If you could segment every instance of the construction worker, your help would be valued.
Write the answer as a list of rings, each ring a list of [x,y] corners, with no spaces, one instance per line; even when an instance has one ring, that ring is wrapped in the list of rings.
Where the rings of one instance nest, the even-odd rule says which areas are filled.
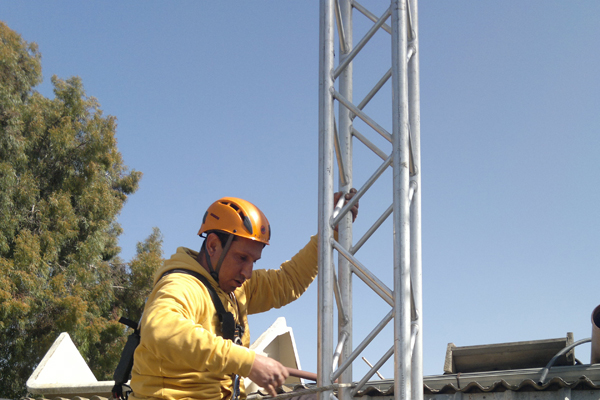
[[[317,274],[317,237],[313,236],[305,247],[275,270],[253,270],[254,263],[260,259],[264,246],[269,244],[271,233],[269,222],[263,213],[250,202],[236,198],[222,198],[211,205],[206,212],[198,234],[205,239],[199,252],[180,247],[155,274],[153,290],[147,300],[141,323],[141,340],[135,352],[131,380],[131,400],[160,399],[245,399],[243,377],[247,377],[274,396],[289,374],[287,369],[278,362],[249,350],[250,338],[247,315],[281,307],[296,299],[306,290]],[[358,204],[352,208],[353,221],[358,213]],[[344,198],[351,199],[357,191],[353,189]],[[335,193],[334,204],[343,194]]]

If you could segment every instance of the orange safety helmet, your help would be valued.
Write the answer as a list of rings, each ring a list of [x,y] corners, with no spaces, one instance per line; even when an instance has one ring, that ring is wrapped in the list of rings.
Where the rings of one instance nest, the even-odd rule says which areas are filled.
[[[212,231],[221,231],[252,240],[258,241],[267,245],[269,244],[271,233],[270,225],[265,215],[253,204],[243,199],[231,197],[225,197],[216,201],[209,207],[204,216],[198,235]]]

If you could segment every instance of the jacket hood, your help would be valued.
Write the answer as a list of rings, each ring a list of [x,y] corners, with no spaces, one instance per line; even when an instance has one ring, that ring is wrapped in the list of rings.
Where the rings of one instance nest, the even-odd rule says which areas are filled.
[[[188,269],[199,273],[207,278],[213,287],[219,288],[218,284],[214,279],[197,261],[198,252],[192,250],[184,247],[179,247],[176,252],[169,259],[164,262],[162,267],[159,268],[155,274],[153,284],[155,286],[165,272],[175,269]]]

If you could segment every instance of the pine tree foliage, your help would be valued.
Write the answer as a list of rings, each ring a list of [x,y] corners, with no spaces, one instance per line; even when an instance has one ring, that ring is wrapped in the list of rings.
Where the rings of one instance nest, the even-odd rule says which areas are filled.
[[[41,80],[41,57],[35,44],[27,42],[0,21],[0,377],[0,397],[18,397],[25,394],[25,382],[60,332],[68,332],[99,380],[111,379],[124,342],[124,328],[117,321],[120,315],[140,316],[144,299],[151,287],[152,274],[162,261],[162,238],[157,228],[139,247],[130,267],[119,259],[118,237],[122,230],[115,220],[128,196],[136,191],[142,173],[127,168],[118,150],[115,136],[116,120],[111,116],[104,116],[96,100],[86,95],[79,77],[63,80],[53,76],[54,99],[46,98],[33,89]]]
[[[154,273],[161,267],[164,261],[163,257],[162,246],[163,241],[161,231],[157,228],[153,228],[152,234],[142,242],[137,244],[136,253],[135,257],[128,263],[129,272],[125,277],[124,284],[124,290],[120,292],[122,313],[130,319],[136,321],[140,321],[146,300],[153,286]]]

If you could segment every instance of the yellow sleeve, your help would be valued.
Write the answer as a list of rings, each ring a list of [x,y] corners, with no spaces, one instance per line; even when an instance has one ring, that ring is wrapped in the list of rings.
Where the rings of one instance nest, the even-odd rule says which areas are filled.
[[[174,274],[162,279],[158,284],[148,300],[141,326],[141,341],[140,346],[160,360],[161,368],[177,370],[181,368],[225,374],[235,373],[245,376],[249,375],[256,353],[244,347],[236,345],[216,334],[220,329],[220,323],[215,314],[215,309],[207,289],[193,277],[182,274]]]
[[[248,308],[248,314],[260,313],[268,310],[272,308],[279,308],[297,299],[308,287],[317,275],[318,269],[317,263],[318,257],[318,249],[317,236],[313,236],[305,247],[301,250],[290,260],[283,263],[278,269],[264,270],[257,270],[253,272],[252,277],[247,283],[246,292]]]

